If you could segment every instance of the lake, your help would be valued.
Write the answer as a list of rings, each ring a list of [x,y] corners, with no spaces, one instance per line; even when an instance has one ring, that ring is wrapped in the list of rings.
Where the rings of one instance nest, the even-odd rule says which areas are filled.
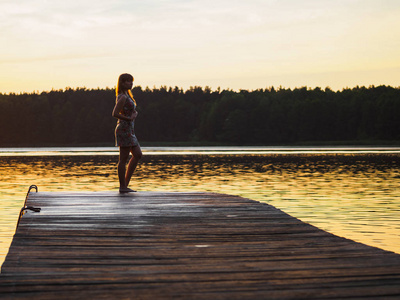
[[[400,189],[400,148],[388,147],[208,147],[143,147],[144,156],[132,180],[132,188],[142,191],[201,191],[233,194],[270,204],[297,218],[337,235],[384,249],[400,253]],[[116,171],[118,156],[117,148],[0,148],[0,264],[2,264],[13,236],[19,213],[30,185],[37,184],[39,191],[109,191],[118,189],[118,181]]]

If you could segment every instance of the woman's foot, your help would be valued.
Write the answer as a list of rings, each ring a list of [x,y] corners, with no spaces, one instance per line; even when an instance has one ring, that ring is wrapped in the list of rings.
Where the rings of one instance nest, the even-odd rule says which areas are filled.
[[[121,193],[125,193],[136,192],[136,191],[126,187],[127,188],[120,188],[119,191]]]

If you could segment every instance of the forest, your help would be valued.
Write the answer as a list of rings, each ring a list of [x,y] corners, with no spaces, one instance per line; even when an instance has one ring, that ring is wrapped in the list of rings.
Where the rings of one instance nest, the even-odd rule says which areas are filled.
[[[139,114],[135,123],[135,132],[142,145],[295,145],[344,144],[400,144],[400,89],[388,86],[378,86],[347,88],[340,91],[317,88],[312,89],[305,87],[290,89],[273,87],[251,91],[245,90],[237,91],[195,87],[186,90],[176,87],[144,88],[136,86],[132,91],[138,106]],[[0,94],[0,147],[67,146],[113,146],[116,121],[111,115],[115,102],[115,89],[67,88],[63,90],[54,90],[40,93]]]

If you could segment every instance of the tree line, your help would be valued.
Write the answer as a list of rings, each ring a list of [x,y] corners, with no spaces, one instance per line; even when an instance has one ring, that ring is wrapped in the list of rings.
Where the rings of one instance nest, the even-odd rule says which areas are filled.
[[[368,141],[372,143],[382,141],[397,143],[400,139],[400,88],[385,86],[358,87],[336,91],[318,88],[311,89],[306,87],[291,89],[273,87],[250,91],[212,90],[208,87],[192,87],[186,91],[177,87],[143,88],[136,86],[132,91],[137,102],[139,114],[134,127],[140,142],[171,144],[182,142],[197,144],[268,145],[288,144]],[[63,90],[55,90],[40,93],[0,94],[0,147],[25,146],[54,146],[113,145],[116,120],[111,115],[115,102],[115,89],[105,89],[67,88]]]

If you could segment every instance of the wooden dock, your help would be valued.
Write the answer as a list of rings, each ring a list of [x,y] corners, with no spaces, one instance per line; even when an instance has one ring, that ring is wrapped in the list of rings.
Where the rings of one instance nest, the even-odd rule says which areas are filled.
[[[0,276],[0,298],[15,299],[242,299],[400,299],[400,255],[338,237],[302,222],[269,205],[235,196],[210,193],[167,193],[145,192],[122,194],[115,192],[81,193],[61,193],[31,192],[26,205],[41,208],[40,212],[29,211],[22,216]]]

